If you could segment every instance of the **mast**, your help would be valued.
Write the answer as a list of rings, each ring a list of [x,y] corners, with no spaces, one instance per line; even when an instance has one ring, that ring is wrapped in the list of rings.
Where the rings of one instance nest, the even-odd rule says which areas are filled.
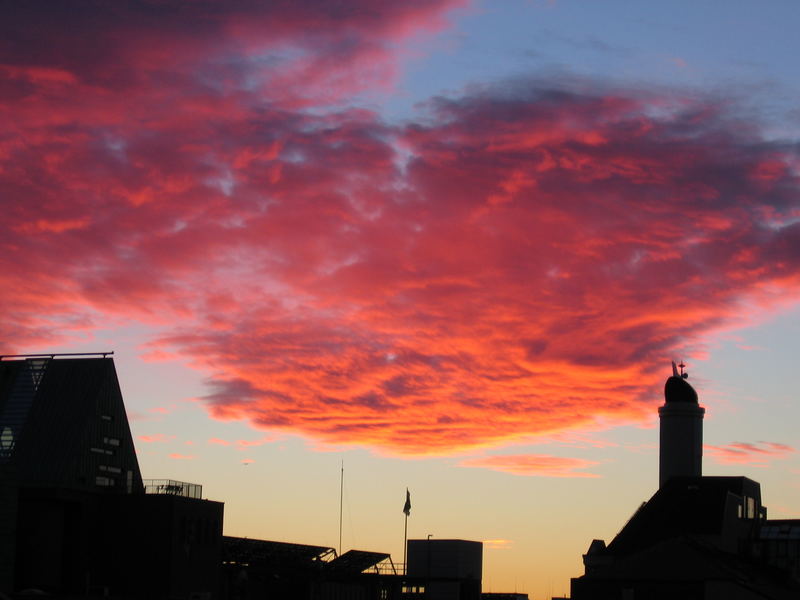
[[[344,476],[343,459],[341,463],[340,482],[340,490],[339,531],[339,536],[338,553],[341,557],[342,541],[342,527],[343,505],[343,482]]]

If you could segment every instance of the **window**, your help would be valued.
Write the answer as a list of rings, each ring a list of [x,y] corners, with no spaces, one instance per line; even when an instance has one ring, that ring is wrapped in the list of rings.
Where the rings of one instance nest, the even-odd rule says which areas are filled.
[[[101,414],[100,417],[101,420],[110,422],[113,421],[113,417],[111,415],[105,414]]]
[[[756,516],[756,512],[755,499],[751,497],[746,497],[746,512],[745,519],[754,519]]]
[[[13,450],[15,445],[15,438],[14,433],[11,427],[5,426],[0,434],[0,451],[3,456],[9,456]]]
[[[115,446],[120,446],[120,442],[119,438],[109,437],[103,437],[103,442],[108,445]]]
[[[109,449],[105,449],[96,447],[91,447],[90,450],[93,453],[108,455],[113,455],[114,451]]]
[[[95,481],[96,485],[102,487],[113,487],[115,483],[114,479],[104,476],[96,476]]]
[[[99,470],[102,471],[117,474],[121,474],[121,468],[113,466],[105,465],[99,465]]]

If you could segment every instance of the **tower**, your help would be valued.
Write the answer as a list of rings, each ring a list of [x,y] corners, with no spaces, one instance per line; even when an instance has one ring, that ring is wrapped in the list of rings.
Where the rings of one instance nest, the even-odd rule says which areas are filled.
[[[681,476],[702,476],[702,423],[705,409],[699,405],[697,393],[686,380],[687,374],[683,373],[684,364],[680,364],[681,372],[673,361],[672,366],[673,374],[665,383],[665,404],[659,408],[660,429],[659,486],[663,486],[670,477]]]

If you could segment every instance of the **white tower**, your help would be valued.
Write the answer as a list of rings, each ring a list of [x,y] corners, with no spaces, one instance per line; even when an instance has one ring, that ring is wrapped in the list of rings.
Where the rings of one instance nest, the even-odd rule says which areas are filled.
[[[676,476],[702,476],[702,425],[705,409],[699,405],[697,393],[686,380],[687,374],[683,373],[684,365],[680,365],[681,373],[673,361],[673,375],[667,379],[665,386],[665,404],[659,408],[660,432],[659,488],[669,479]]]

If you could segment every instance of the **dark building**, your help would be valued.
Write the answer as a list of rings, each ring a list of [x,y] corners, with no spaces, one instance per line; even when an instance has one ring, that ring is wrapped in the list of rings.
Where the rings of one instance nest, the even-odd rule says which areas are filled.
[[[408,554],[407,574],[393,564],[389,554],[352,550],[338,556],[333,548],[226,536],[223,540],[222,597],[230,600],[265,598],[331,600],[481,600],[482,543],[462,540],[408,540]],[[497,595],[491,597],[509,597]]]
[[[34,589],[57,595],[111,595],[115,597],[160,598],[183,596],[209,597],[217,592],[223,513],[223,504],[200,499],[201,487],[177,482],[146,486],[141,476],[114,364],[109,355],[89,356],[53,355],[46,356],[0,357],[0,592]]]
[[[353,550],[338,556],[334,548],[223,536],[223,504],[202,499],[202,486],[171,480],[142,480],[114,364],[109,354],[92,355],[0,356],[0,595],[37,591],[61,598],[89,597],[204,600],[220,599],[391,600],[422,598],[433,600],[477,600],[481,597],[482,543],[461,540],[409,540],[407,574],[396,568],[388,554]]]
[[[391,561],[389,554],[354,550],[350,550],[338,557],[334,548],[227,536],[223,540],[221,597],[233,600],[258,599],[262,598],[324,600],[395,600],[401,598],[403,579]]]
[[[419,539],[407,541],[407,572],[406,591],[409,598],[424,598],[432,600],[480,600],[481,593],[483,546],[482,542],[452,539]]]
[[[673,364],[673,374],[665,384],[665,405],[661,407],[660,487],[648,502],[643,503],[608,546],[603,540],[593,540],[584,558],[585,574],[571,581],[572,600],[656,600],[678,598],[690,600],[800,599],[800,520],[767,520],[767,509],[762,505],[760,484],[745,477],[708,477],[701,474],[703,408],[698,405],[697,394]]]

